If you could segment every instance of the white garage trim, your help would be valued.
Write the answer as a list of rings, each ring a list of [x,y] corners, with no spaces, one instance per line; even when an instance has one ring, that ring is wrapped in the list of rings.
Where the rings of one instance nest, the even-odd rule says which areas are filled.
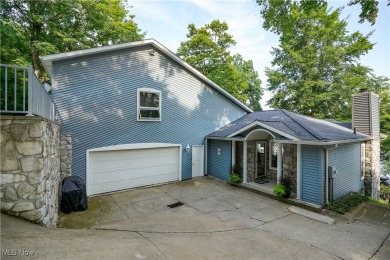
[[[127,150],[143,150],[147,149],[170,148],[178,148],[178,175],[176,180],[182,181],[181,180],[182,156],[182,144],[157,143],[137,143],[133,144],[127,144],[110,146],[98,148],[90,149],[86,151],[86,182],[87,180],[86,191],[88,196],[100,193],[95,193],[91,194],[91,182],[90,184],[91,176],[90,161],[91,157],[91,153],[98,152],[111,152]],[[130,189],[137,186],[132,186]],[[157,184],[156,182],[152,184]],[[107,193],[111,191],[106,191]]]

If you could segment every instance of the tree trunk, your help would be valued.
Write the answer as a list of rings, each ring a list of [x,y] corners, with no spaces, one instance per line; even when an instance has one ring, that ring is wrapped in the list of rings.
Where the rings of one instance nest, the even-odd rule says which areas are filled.
[[[33,15],[36,11],[35,1],[32,1],[28,3],[31,5],[29,9],[31,13],[30,16],[32,20],[30,26],[31,33],[30,42],[30,49],[32,60],[33,69],[36,74],[40,79],[42,75],[41,64],[40,66],[39,56],[38,52],[37,52],[35,44],[39,42],[39,38],[40,34],[41,26],[38,21],[33,18],[37,16],[37,14]]]

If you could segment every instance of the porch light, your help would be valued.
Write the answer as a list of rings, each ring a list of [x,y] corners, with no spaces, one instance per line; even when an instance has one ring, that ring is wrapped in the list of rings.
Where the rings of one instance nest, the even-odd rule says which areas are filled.
[[[188,154],[189,153],[191,149],[189,144],[187,144],[186,148],[185,146],[185,150]]]

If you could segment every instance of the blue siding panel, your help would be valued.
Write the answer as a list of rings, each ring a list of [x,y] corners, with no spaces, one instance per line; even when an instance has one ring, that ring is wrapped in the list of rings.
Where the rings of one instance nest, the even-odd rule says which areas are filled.
[[[324,174],[324,153],[321,147],[315,146],[302,145],[302,200],[308,202],[320,205],[324,205],[324,183],[325,179]]]
[[[231,169],[231,160],[232,156],[231,149],[231,141],[215,140],[208,140],[208,174],[214,177],[227,181],[229,180]],[[219,148],[221,152],[218,156],[218,148]]]
[[[85,179],[86,169],[86,150],[106,146],[131,143],[148,143],[153,142],[182,144],[183,149],[186,145],[203,144],[206,135],[246,114],[244,110],[191,73],[156,49],[153,57],[148,53],[153,46],[143,46],[135,48],[126,49],[59,61],[53,63],[53,96],[62,118],[61,131],[72,135],[73,139],[72,174]],[[162,120],[158,122],[137,122],[137,88],[153,88],[162,91]],[[182,179],[191,179],[191,154],[184,151],[182,155]]]
[[[339,198],[351,192],[359,192],[363,187],[363,182],[361,179],[361,161],[360,157],[361,150],[360,143],[353,144],[339,146],[338,149],[330,150],[328,156],[329,162],[329,166],[335,167],[338,173],[334,176],[333,183],[333,199]]]

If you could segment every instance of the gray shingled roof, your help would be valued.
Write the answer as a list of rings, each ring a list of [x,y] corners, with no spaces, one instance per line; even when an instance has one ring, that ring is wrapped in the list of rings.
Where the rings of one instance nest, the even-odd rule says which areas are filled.
[[[251,113],[217,130],[207,136],[208,137],[228,137],[234,133],[255,122],[259,122],[287,134],[298,138],[303,141],[319,141],[323,142],[330,141],[337,141],[359,139],[368,139],[369,136],[359,133],[354,134],[352,130],[344,126],[344,124],[336,121],[322,120],[313,118],[289,111],[285,110],[270,110],[266,111]]]

